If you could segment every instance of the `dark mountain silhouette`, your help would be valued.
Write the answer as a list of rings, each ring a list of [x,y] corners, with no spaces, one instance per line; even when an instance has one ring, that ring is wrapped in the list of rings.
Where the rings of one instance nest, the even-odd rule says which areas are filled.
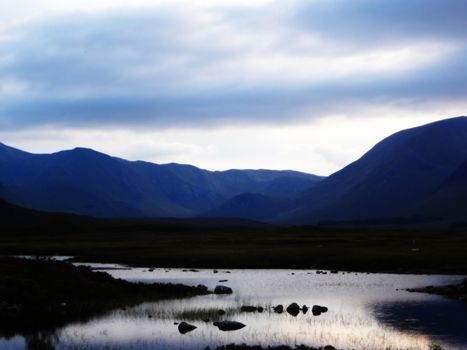
[[[215,208],[234,196],[247,192],[260,193],[269,196],[283,196],[297,193],[316,184],[322,177],[291,171],[249,170],[208,171],[188,165],[174,164],[161,165],[140,161],[132,162],[110,156],[89,149],[81,148],[50,154],[32,154],[0,144],[0,181],[4,198],[13,204],[45,211],[63,212],[102,217],[192,217]]]
[[[292,223],[315,223],[328,220],[341,221],[397,217],[423,213],[420,208],[430,208],[430,214],[443,214],[437,209],[442,199],[451,203],[451,210],[464,211],[466,196],[458,191],[459,184],[465,183],[465,161],[467,157],[467,117],[459,117],[445,120],[398,132],[380,142],[358,160],[328,177],[312,188],[295,198],[294,208],[270,219]],[[455,194],[456,198],[450,196]]]
[[[129,218],[115,218],[111,219],[107,218],[99,218],[74,214],[58,212],[48,212],[25,208],[12,204],[0,198],[0,237],[2,233],[11,234],[16,232],[29,234],[32,232],[44,232],[47,234],[62,234],[65,232],[76,232],[92,234],[101,229],[110,232],[114,232],[120,229],[134,229],[135,231],[174,232],[198,231],[203,232],[220,228],[228,230],[234,230],[243,228],[254,229],[264,229],[274,227],[270,224],[239,218]]]
[[[31,154],[0,144],[0,196],[13,204],[45,211],[74,213],[82,215],[119,218],[164,217],[233,218],[292,224],[343,223],[419,223],[440,221],[464,221],[467,213],[467,117],[457,117],[398,132],[381,141],[359,159],[325,179],[312,175],[290,171],[250,170],[207,171],[190,165],[172,164],[161,165],[139,161],[132,162],[110,156],[88,149],[79,148],[52,154]]]
[[[69,224],[80,223],[95,223],[97,219],[89,217],[83,217],[72,214],[56,213],[43,212],[32,209],[24,208],[11,204],[0,198],[0,227],[11,225],[19,226],[17,225],[28,226],[42,224],[61,223],[65,222]]]
[[[285,198],[267,196],[257,193],[245,193],[234,197],[218,207],[202,215],[204,217],[242,218],[259,221],[267,221],[285,211],[291,208],[292,203],[289,199]]]
[[[467,159],[456,169],[452,175],[448,177],[446,181],[422,204],[414,212],[450,219],[454,221],[467,221]]]

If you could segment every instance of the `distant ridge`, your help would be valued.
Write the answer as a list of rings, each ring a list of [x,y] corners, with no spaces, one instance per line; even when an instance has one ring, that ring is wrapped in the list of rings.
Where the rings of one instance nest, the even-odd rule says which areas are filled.
[[[285,198],[271,197],[256,193],[245,193],[232,198],[220,206],[203,214],[202,217],[209,217],[213,218],[217,217],[232,218],[242,218],[260,221],[268,221],[290,208],[291,202],[289,199]]]
[[[345,225],[420,225],[467,222],[467,116],[443,120],[398,132],[379,142],[359,159],[327,178],[291,171],[251,170],[206,171],[193,166],[172,163],[160,165],[141,161],[132,162],[87,149],[81,148],[49,154],[31,154],[0,144],[0,197],[16,205],[46,211],[73,213],[90,216],[116,218],[189,218],[231,220],[240,219],[282,224]]]
[[[33,154],[0,144],[0,183],[3,193],[3,197],[11,203],[24,207],[53,212],[64,212],[90,216],[116,218],[173,217],[194,217],[218,206],[236,195],[248,192],[280,197],[300,192],[313,186],[323,178],[318,176],[292,171],[250,170],[206,171],[193,166],[172,163],[162,165],[140,161],[133,162],[111,156],[85,148],[76,148],[51,154]]]

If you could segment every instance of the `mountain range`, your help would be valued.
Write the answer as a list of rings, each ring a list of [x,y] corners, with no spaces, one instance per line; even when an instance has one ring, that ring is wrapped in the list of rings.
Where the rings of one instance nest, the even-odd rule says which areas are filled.
[[[81,148],[50,154],[31,154],[0,144],[0,196],[10,203],[39,210],[64,212],[91,216],[120,218],[163,217],[239,218],[285,224],[310,224],[404,220],[467,221],[467,117],[457,117],[398,132],[384,139],[357,160],[326,178],[293,171],[251,170],[208,171],[188,165],[174,164],[156,164],[140,161],[132,162],[87,149]]]
[[[157,164],[140,161],[129,161],[114,157],[88,149],[80,148],[49,154],[33,154],[0,144],[0,194],[6,201],[23,207],[52,212],[64,212],[90,216],[116,218],[161,217],[194,217],[213,209],[235,196],[244,193],[252,193],[281,198],[304,190],[313,186],[323,178],[318,176],[292,171],[250,170],[207,171],[190,165],[174,164]]]

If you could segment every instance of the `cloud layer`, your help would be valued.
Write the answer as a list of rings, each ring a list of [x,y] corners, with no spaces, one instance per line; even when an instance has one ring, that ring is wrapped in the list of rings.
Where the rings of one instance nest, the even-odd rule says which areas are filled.
[[[167,2],[135,7],[120,6],[101,9],[46,13],[37,18],[4,28],[0,34],[0,127],[5,128],[22,128],[37,125],[74,126],[122,126],[135,128],[153,126],[161,128],[177,126],[198,127],[251,123],[285,123],[311,119],[370,105],[414,105],[462,102],[467,93],[467,39],[465,35],[467,24],[463,17],[467,10],[467,3],[460,1],[344,0],[304,1],[269,1],[253,5],[209,2],[201,6]]]
[[[281,0],[200,0],[193,2],[178,0],[18,0],[3,6],[0,17],[0,140],[33,151],[50,151],[80,145],[135,159],[188,162],[214,169],[233,167],[292,168],[326,174],[352,161],[387,133],[419,123],[467,113],[467,20],[467,2],[454,0],[294,0],[285,2]]]

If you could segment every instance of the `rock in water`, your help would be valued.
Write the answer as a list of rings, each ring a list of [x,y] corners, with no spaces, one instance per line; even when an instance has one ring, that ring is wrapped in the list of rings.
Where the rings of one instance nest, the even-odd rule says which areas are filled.
[[[253,306],[242,306],[241,309],[242,312],[255,312],[259,309],[257,307]]]
[[[207,286],[200,284],[198,284],[196,288],[197,288],[200,293],[207,294],[209,293],[208,288]]]
[[[218,330],[225,331],[233,331],[241,329],[245,327],[246,325],[242,323],[234,321],[218,321],[220,322],[215,322],[212,324],[220,329]]]
[[[278,314],[283,313],[284,309],[283,305],[280,304],[278,305],[273,308],[274,312],[278,313],[280,313]]]
[[[229,287],[224,286],[220,285],[219,285],[215,287],[214,292],[216,294],[232,294],[233,292],[233,290]]]
[[[315,305],[312,308],[312,312],[314,316],[318,316],[322,313],[324,313],[328,311],[328,308],[323,306]]]
[[[300,308],[298,304],[297,303],[293,303],[289,305],[286,310],[290,315],[294,316],[294,317],[298,315],[300,311]]]
[[[185,334],[192,331],[198,327],[195,326],[185,322],[181,322],[178,326],[178,329],[181,334]]]

